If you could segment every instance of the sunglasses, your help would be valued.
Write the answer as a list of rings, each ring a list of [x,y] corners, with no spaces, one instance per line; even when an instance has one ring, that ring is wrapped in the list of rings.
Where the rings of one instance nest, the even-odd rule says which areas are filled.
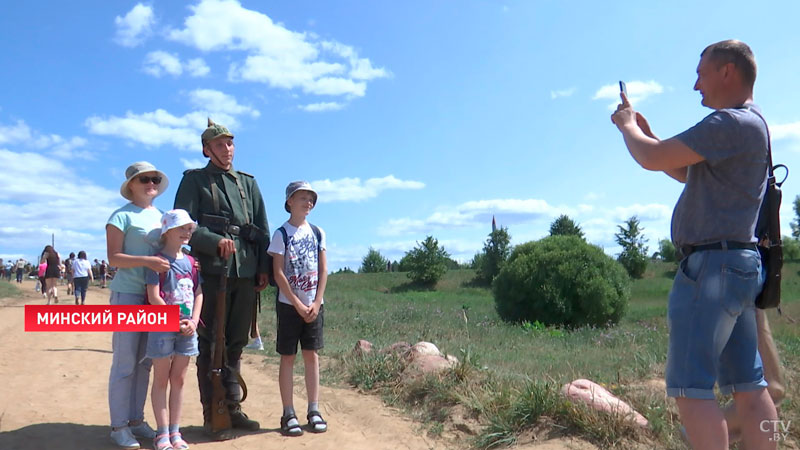
[[[153,185],[158,185],[162,182],[162,177],[160,176],[139,176],[138,179],[141,184],[147,184],[152,181]]]

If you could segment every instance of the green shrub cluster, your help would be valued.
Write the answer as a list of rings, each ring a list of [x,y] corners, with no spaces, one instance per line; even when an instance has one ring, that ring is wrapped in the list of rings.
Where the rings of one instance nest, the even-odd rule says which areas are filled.
[[[537,241],[525,243],[516,248],[494,282],[493,289],[497,311],[503,320],[512,322],[539,321],[547,325],[561,325],[572,327],[585,325],[604,326],[617,323],[625,312],[630,296],[630,280],[623,267],[603,252],[600,248],[587,243],[581,237],[556,235]]]
[[[371,247],[370,247],[367,254],[363,257],[361,266],[359,269],[359,273],[371,273],[386,272],[389,261],[377,250]]]
[[[447,272],[449,255],[444,248],[439,246],[438,240],[428,235],[423,242],[418,243],[417,247],[407,252],[404,258],[404,264],[409,272],[408,275],[414,283],[424,286],[430,287],[434,287],[439,280]]]

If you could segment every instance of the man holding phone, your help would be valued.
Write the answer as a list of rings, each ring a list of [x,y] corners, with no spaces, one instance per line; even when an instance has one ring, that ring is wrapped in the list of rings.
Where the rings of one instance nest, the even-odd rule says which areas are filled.
[[[610,118],[622,134],[630,154],[645,169],[662,171],[686,186],[673,211],[672,238],[682,258],[669,298],[668,319],[670,332],[666,371],[667,395],[675,398],[691,446],[697,449],[728,449],[728,425],[714,395],[714,383],[723,394],[733,394],[745,447],[749,449],[775,449],[777,444],[770,440],[772,428],[760,426],[766,421],[778,419],[776,409],[766,389],[761,359],[757,349],[755,298],[763,285],[761,261],[755,245],[755,227],[766,184],[768,136],[766,125],[752,101],[756,70],[754,55],[746,44],[732,39],[710,45],[701,54],[694,89],[700,91],[703,105],[715,110],[697,125],[670,139],[660,140],[653,134],[645,118],[633,110],[625,93],[621,93],[622,102]]]

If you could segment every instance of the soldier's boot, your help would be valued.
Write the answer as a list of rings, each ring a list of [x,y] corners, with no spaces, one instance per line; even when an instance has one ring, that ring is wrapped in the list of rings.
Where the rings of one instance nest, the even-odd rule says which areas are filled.
[[[236,436],[234,433],[233,429],[226,429],[214,431],[212,428],[211,412],[210,405],[203,403],[203,414],[204,422],[203,429],[208,438],[214,441],[222,441],[234,439]]]
[[[231,421],[233,428],[241,429],[250,431],[254,431],[259,430],[260,426],[259,422],[251,419],[241,410],[241,406],[237,403],[233,403],[229,408]]]

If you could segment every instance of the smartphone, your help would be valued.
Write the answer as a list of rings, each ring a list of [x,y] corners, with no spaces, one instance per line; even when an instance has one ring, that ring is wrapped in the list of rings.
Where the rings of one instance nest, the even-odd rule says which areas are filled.
[[[619,81],[620,91],[620,93],[624,94],[627,99],[628,94],[626,86],[626,83],[623,81]]]

